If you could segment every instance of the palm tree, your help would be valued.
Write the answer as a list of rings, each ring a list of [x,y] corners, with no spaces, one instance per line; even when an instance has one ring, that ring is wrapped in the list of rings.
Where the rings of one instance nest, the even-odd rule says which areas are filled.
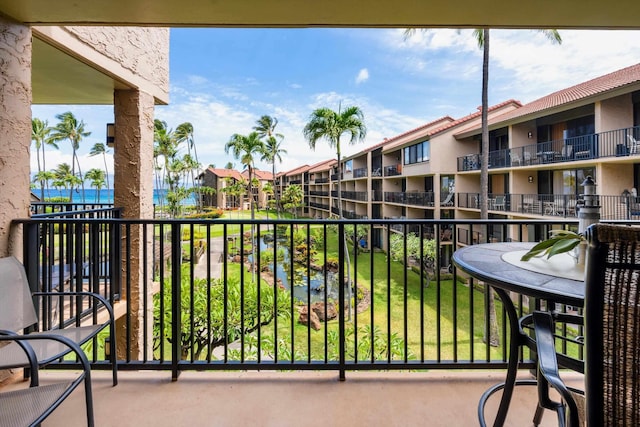
[[[58,147],[54,142],[50,140],[49,135],[51,131],[47,121],[43,121],[38,118],[32,118],[32,134],[31,138],[35,145],[37,158],[38,170],[37,176],[44,178],[43,172],[46,171],[45,156],[45,145],[51,145],[57,149]],[[44,192],[45,186],[49,181],[45,179],[38,179],[41,185],[41,200],[44,200]],[[42,162],[41,164],[40,151],[42,149]]]
[[[348,106],[343,112],[340,107],[337,112],[327,108],[321,108],[317,109],[311,114],[310,119],[304,129],[304,135],[314,151],[318,140],[323,139],[327,140],[331,148],[336,150],[338,170],[337,189],[339,218],[342,219],[341,182],[341,151],[340,140],[342,135],[346,133],[350,135],[350,144],[364,140],[366,133],[366,127],[364,123],[364,116],[360,108],[353,106]],[[349,320],[351,316],[351,303],[352,293],[350,275],[350,258],[345,235],[344,242],[347,266],[348,310]]]
[[[106,146],[102,143],[96,143],[92,148],[89,154],[91,156],[95,156],[100,154],[102,155],[105,168],[106,186],[108,191],[110,188],[108,168],[106,160],[106,154],[108,151]],[[108,192],[108,198],[107,202],[110,202],[110,193]],[[99,199],[99,193],[98,196]]]
[[[70,202],[73,202],[73,190],[79,182],[82,186],[84,200],[84,184],[79,159],[77,155],[77,151],[83,138],[88,136],[92,133],[85,131],[85,124],[81,119],[79,122],[72,112],[69,111],[55,116],[60,121],[57,125],[53,127],[50,138],[54,143],[66,139],[71,143],[72,149],[72,155],[71,174],[76,176],[75,166],[78,165],[78,180],[72,180],[70,190]]]
[[[263,115],[257,121],[253,129],[258,132],[260,138],[265,138],[265,151],[262,156],[261,160],[266,161],[272,164],[272,183],[274,191],[276,187],[275,180],[275,161],[283,162],[282,161],[281,155],[288,152],[279,146],[284,138],[282,134],[274,132],[278,122],[278,118],[267,115]],[[276,208],[279,217],[279,204],[278,199],[279,195],[276,191]]]
[[[57,166],[57,168],[53,171],[54,175],[53,185],[58,188],[71,189],[71,190],[78,184],[79,178],[74,174],[71,166],[67,163],[62,163]]]
[[[154,158],[156,173],[156,187],[160,194],[159,203],[162,210],[165,197],[163,193],[168,181],[172,181],[170,176],[168,180],[168,165],[177,153],[177,145],[175,139],[175,135],[173,131],[169,129],[166,122],[155,119],[154,122]],[[169,191],[174,190],[170,186]]]
[[[276,191],[276,171],[275,164],[276,160],[281,163],[282,161],[282,155],[287,154],[287,149],[281,148],[282,138],[283,137],[271,136],[266,139],[264,152],[262,154],[261,160],[271,163],[272,167],[272,187],[276,200],[276,209],[279,218],[279,192]]]
[[[264,152],[264,144],[260,139],[258,132],[253,132],[246,136],[238,134],[234,134],[226,144],[225,147],[225,152],[227,153],[231,152],[235,158],[240,160],[242,164],[247,167],[249,174],[248,184],[249,188],[249,195],[251,215],[251,219],[254,220],[254,209],[252,188],[255,159],[256,156]]]
[[[89,180],[92,187],[96,188],[97,196],[97,203],[100,203],[100,194],[101,190],[105,185],[105,180],[106,172],[100,169],[94,168],[86,172],[85,179]]]
[[[191,177],[191,185],[195,189],[197,196],[197,207],[200,212],[201,209],[200,201],[201,201],[199,185],[195,177],[199,176],[199,171],[200,165],[198,162],[198,158],[194,138],[194,131],[193,126],[190,122],[185,122],[179,125],[178,125],[175,131],[175,136],[177,143],[186,142],[188,153],[185,157],[185,160],[188,164]],[[188,155],[188,162],[186,160]],[[193,155],[191,154],[193,149]]]

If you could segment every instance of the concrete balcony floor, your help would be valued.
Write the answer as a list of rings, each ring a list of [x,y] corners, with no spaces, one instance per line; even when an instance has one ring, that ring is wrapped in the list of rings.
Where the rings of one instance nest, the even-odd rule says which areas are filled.
[[[477,426],[477,402],[483,391],[504,378],[504,372],[465,372],[457,371],[405,372],[347,372],[347,381],[339,382],[337,372],[183,372],[177,382],[172,382],[168,372],[119,372],[119,386],[112,387],[109,371],[93,371],[93,386],[96,426],[226,426],[297,426]],[[46,427],[85,426],[84,392],[79,388],[42,424]],[[532,417],[536,404],[535,387],[516,387],[506,426],[532,426]],[[70,374],[60,371],[42,371],[42,383],[68,378]],[[547,426],[557,425],[554,413],[546,411],[542,425]],[[497,407],[498,393],[487,406],[487,413],[491,419]],[[577,374],[567,374],[571,385],[578,386],[582,379]],[[21,382],[8,385],[6,389],[22,387],[28,383]],[[521,376],[526,379],[527,373],[522,371]]]

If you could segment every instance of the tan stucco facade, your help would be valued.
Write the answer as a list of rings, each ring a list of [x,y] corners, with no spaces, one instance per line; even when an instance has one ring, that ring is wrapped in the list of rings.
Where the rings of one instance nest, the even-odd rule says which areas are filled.
[[[19,227],[10,225],[13,219],[27,217],[29,213],[30,199],[30,190],[29,167],[31,136],[31,102],[32,98],[31,83],[31,29],[25,25],[16,24],[0,18],[0,49],[2,61],[0,67],[0,147],[0,220],[0,256],[14,255],[21,258],[21,233]]]

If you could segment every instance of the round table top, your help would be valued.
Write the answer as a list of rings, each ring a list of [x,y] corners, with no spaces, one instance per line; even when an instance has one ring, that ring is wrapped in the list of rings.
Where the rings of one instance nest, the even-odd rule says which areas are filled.
[[[473,245],[456,250],[452,259],[453,263],[460,269],[475,278],[490,284],[494,287],[523,294],[529,296],[580,307],[584,305],[584,281],[576,280],[556,276],[552,273],[543,273],[522,268],[504,260],[503,255],[510,252],[528,250],[535,245],[535,242],[507,242],[505,243],[493,243]]]

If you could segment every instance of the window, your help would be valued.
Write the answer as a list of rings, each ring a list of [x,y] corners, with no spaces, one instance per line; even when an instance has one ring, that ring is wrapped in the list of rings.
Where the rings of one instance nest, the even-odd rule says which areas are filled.
[[[430,142],[427,140],[404,148],[404,164],[406,165],[428,161],[430,157]]]

